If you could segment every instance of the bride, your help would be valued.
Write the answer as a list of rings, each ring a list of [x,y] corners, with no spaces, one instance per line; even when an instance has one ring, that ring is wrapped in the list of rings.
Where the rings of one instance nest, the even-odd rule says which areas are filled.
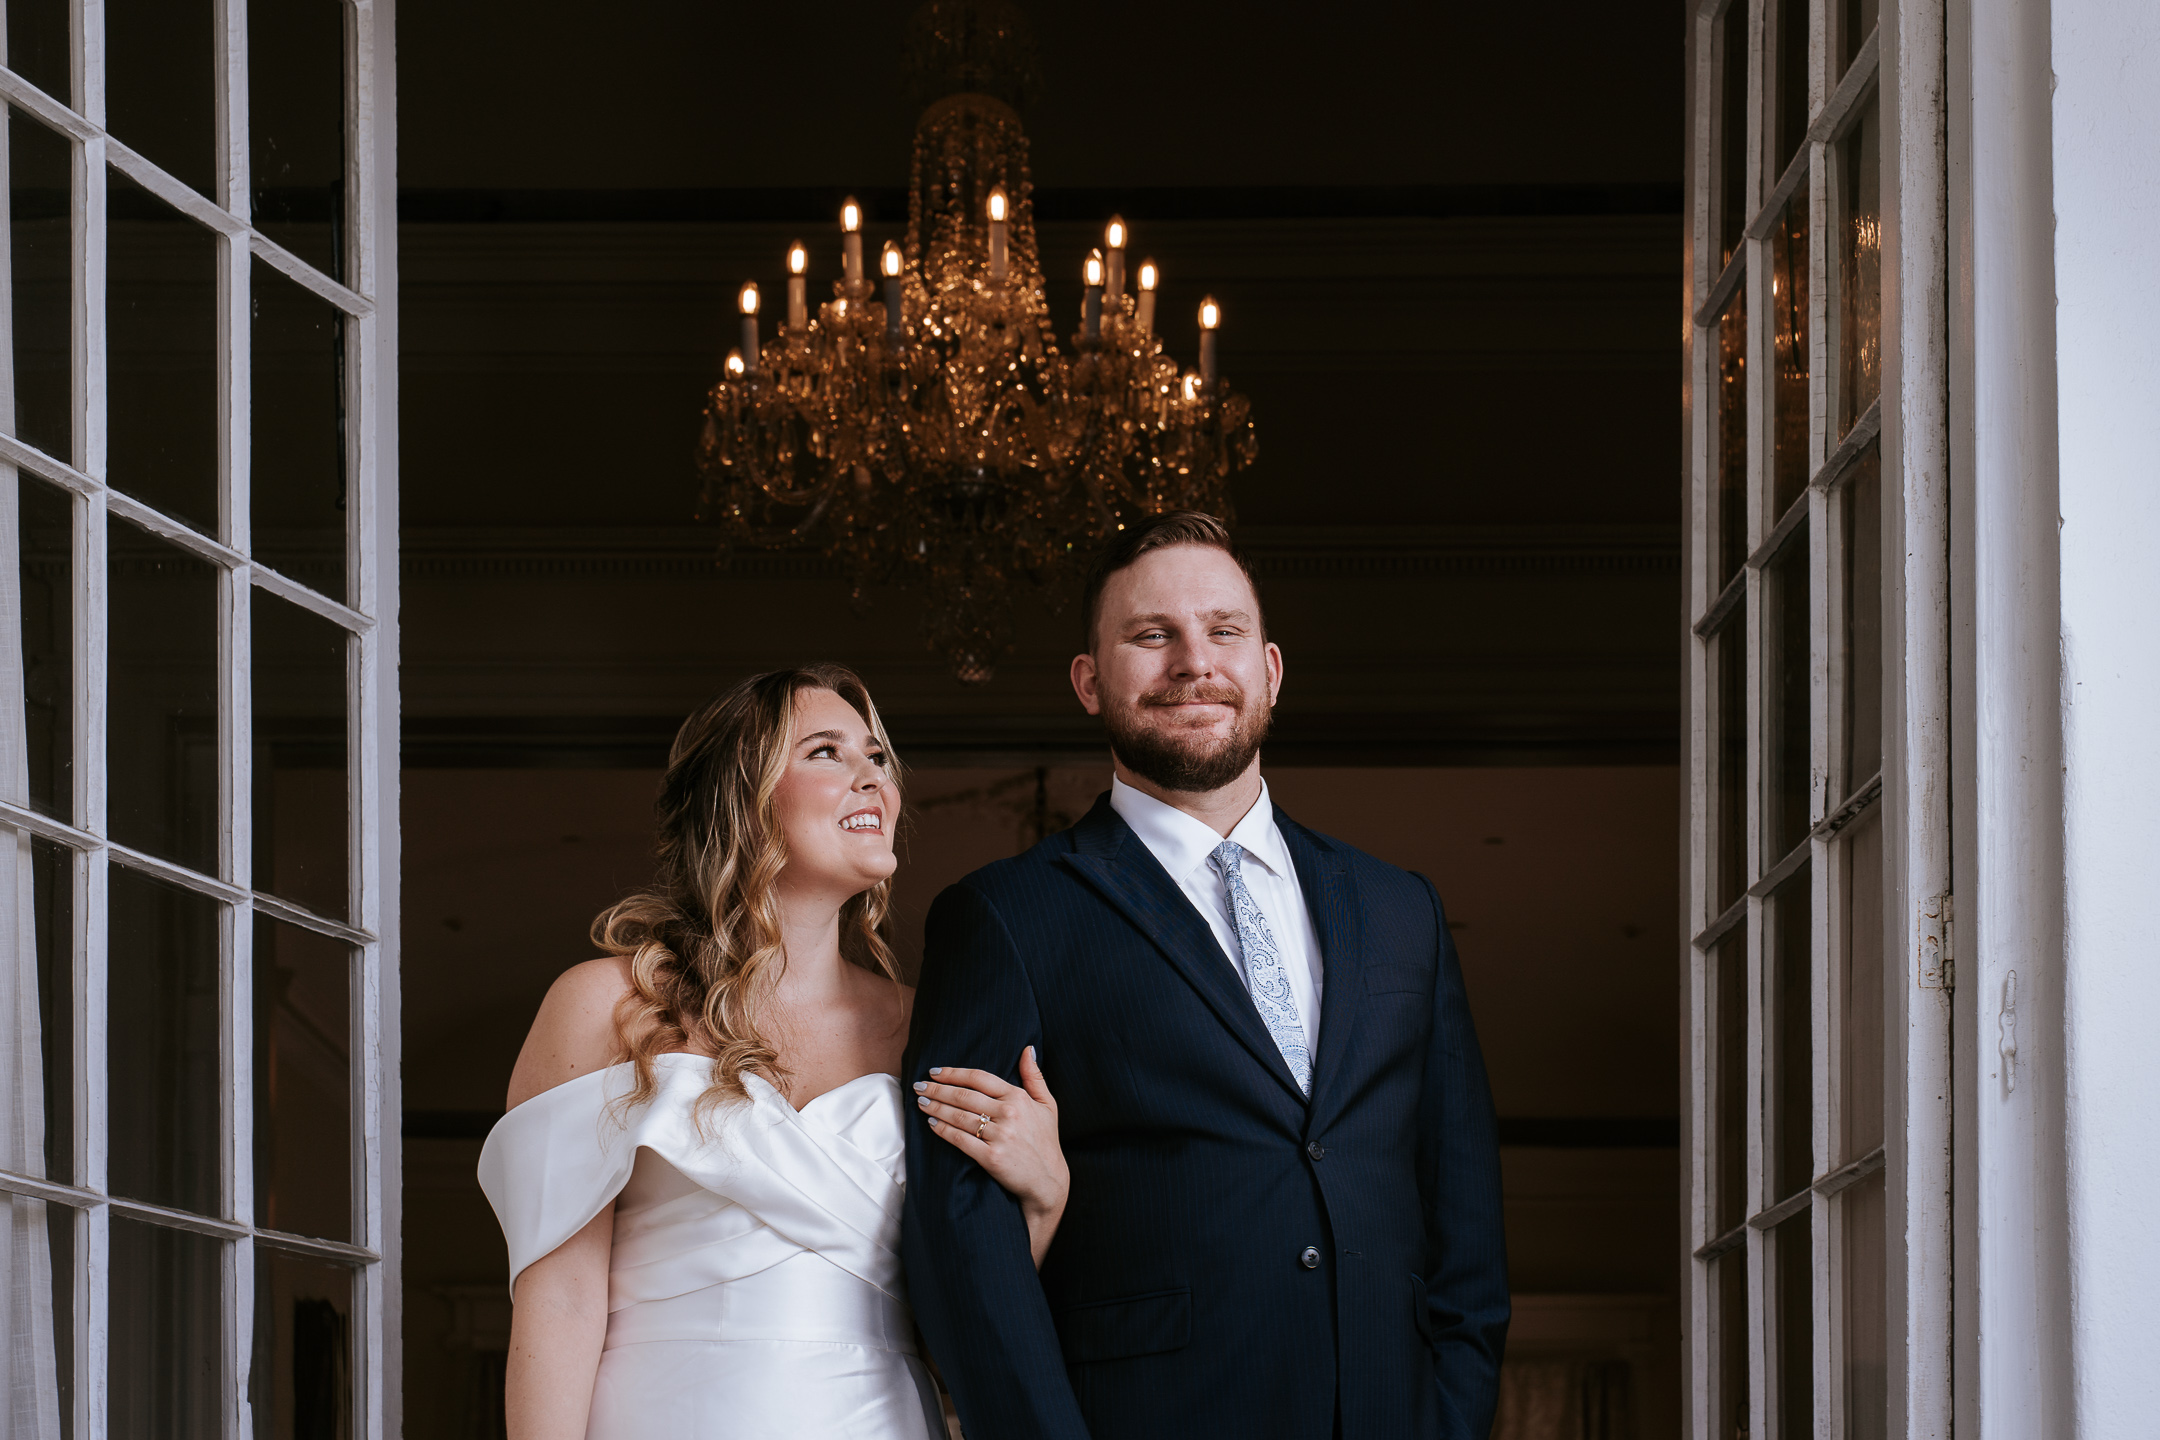
[[[506,1400],[511,1440],[770,1440],[926,1440],[945,1431],[904,1300],[897,1250],[904,1171],[900,1066],[913,992],[901,984],[887,934],[899,776],[879,718],[860,679],[840,667],[820,665],[751,678],[688,720],[674,743],[660,798],[659,868],[654,886],[601,914],[593,936],[610,955],[572,968],[549,991],[513,1071],[506,1114],[484,1146],[479,1175],[508,1240],[514,1305]],[[1053,1102],[1030,1053],[1021,1057],[1022,1087],[980,1070],[945,1070],[922,1105],[935,1133],[974,1157],[1021,1202],[1038,1265],[1063,1212],[1067,1185]]]

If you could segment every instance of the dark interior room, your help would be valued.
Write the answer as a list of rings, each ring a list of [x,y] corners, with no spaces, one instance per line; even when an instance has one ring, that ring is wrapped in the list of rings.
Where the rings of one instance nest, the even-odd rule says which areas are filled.
[[[1266,759],[1276,797],[1301,821],[1431,876],[1449,905],[1500,1112],[1515,1319],[1497,1435],[1550,1436],[1594,1392],[1640,1437],[1678,1433],[1678,932],[1679,522],[1677,510],[1682,13],[1643,5],[1340,8],[1032,5],[1037,65],[1023,110],[1050,313],[1062,340],[1081,320],[1082,260],[1114,213],[1161,268],[1160,333],[1190,364],[1202,294],[1220,300],[1222,372],[1249,399],[1259,456],[1229,490],[1289,672]],[[872,250],[905,224],[915,105],[905,59],[906,0],[803,7],[640,3],[593,16],[552,0],[517,11],[454,0],[405,10],[399,42],[402,470],[406,1429],[423,1440],[494,1433],[508,1315],[503,1246],[473,1171],[526,1025],[554,976],[587,956],[590,918],[649,873],[654,789],[672,731],[693,707],[744,674],[822,658],[865,676],[910,770],[898,941],[912,965],[928,900],[949,881],[1070,822],[1108,782],[1101,736],[1070,694],[1071,594],[1020,598],[1013,646],[986,682],[965,686],[924,642],[919,597],[901,588],[863,594],[814,547],[728,556],[697,517],[699,411],[734,337],[738,286],[780,287],[789,243],[804,240],[814,296],[840,274],[840,202],[859,197]]]

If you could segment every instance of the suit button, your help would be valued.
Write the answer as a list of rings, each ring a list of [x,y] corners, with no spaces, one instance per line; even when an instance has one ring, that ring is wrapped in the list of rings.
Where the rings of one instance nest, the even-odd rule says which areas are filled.
[[[1317,1248],[1308,1246],[1300,1255],[1300,1264],[1308,1270],[1317,1269],[1321,1262],[1321,1255]]]
[[[1310,1158],[1315,1161],[1320,1160],[1326,1153],[1325,1147],[1314,1141],[1307,1144],[1306,1151]]]

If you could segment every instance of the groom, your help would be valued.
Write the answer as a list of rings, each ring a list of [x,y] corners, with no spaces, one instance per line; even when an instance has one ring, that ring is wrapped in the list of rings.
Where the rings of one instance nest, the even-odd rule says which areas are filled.
[[[1019,1204],[911,1109],[903,1248],[911,1302],[970,1440],[1382,1440],[1486,1440],[1509,1313],[1495,1129],[1486,1076],[1440,902],[1429,882],[1302,827],[1270,803],[1258,756],[1284,672],[1248,572],[1220,521],[1179,512],[1125,530],[1089,577],[1086,650],[1071,666],[1081,704],[1104,719],[1116,768],[1111,790],[1075,827],[954,884],[933,905],[905,1070],[922,1081],[932,1065],[985,1064],[1014,1079],[1022,1047],[1037,1045],[1071,1172],[1070,1200],[1038,1276]]]

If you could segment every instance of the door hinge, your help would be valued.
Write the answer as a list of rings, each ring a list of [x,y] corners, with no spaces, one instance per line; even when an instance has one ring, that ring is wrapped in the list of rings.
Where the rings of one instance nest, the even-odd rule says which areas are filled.
[[[1922,903],[1918,914],[1917,961],[1919,986],[1923,989],[1954,990],[1955,980],[1954,957],[1954,897],[1947,891]]]

